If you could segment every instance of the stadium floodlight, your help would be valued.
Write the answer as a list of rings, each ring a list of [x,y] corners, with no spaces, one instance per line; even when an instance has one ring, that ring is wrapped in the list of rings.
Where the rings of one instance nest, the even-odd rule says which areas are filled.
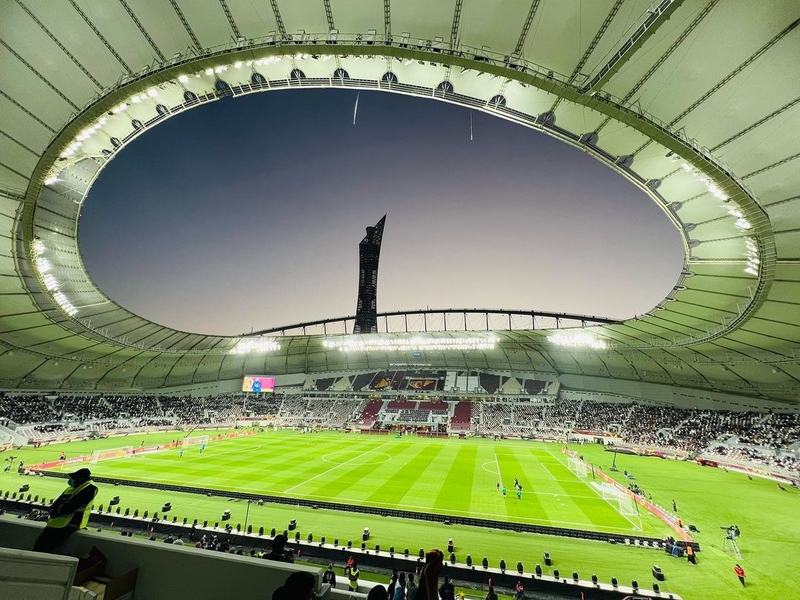
[[[743,270],[747,273],[754,276],[759,276],[760,261],[757,243],[752,237],[745,237],[745,244],[747,249],[745,256],[747,259],[747,267]]]
[[[705,184],[710,194],[724,202],[729,202],[729,197],[711,178],[711,177],[693,167],[684,161],[681,165],[681,167],[685,172],[693,174],[697,179]]]
[[[609,346],[605,341],[600,339],[589,333],[585,332],[576,332],[562,333],[560,332],[549,335],[547,339],[552,343],[557,345],[575,348],[585,347],[600,350],[605,349]]]
[[[53,297],[62,309],[70,316],[74,316],[78,311],[76,307],[70,302],[62,292],[58,291],[53,294]]]
[[[40,239],[36,239],[32,245],[32,249],[34,257],[33,263],[41,278],[46,288],[52,295],[53,300],[60,306],[62,310],[70,316],[73,316],[79,311],[69,300],[64,293],[60,291],[60,285],[55,276],[51,273],[52,265],[44,256],[46,249],[45,245]]]
[[[231,349],[230,354],[239,355],[253,353],[261,353],[279,350],[282,347],[272,338],[241,338],[237,344]]]
[[[495,335],[486,335],[463,337],[426,337],[418,336],[398,338],[389,338],[381,336],[344,336],[323,340],[324,348],[346,352],[374,352],[413,351],[430,352],[453,351],[486,350],[493,350],[499,340]]]
[[[188,76],[184,74],[185,75],[181,75],[178,77],[178,81],[181,83],[185,83],[189,81],[189,77]]]
[[[41,256],[37,256],[35,260],[36,266],[40,273],[44,274],[49,272],[52,267],[49,261],[45,258]]]

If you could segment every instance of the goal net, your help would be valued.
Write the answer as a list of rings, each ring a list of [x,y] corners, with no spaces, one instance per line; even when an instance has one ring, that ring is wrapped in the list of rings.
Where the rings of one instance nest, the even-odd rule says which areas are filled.
[[[96,450],[91,454],[90,463],[95,464],[101,461],[132,456],[133,454],[133,446],[127,446],[122,448],[102,450]]]
[[[205,435],[206,436],[191,436],[183,438],[182,443],[182,447],[186,448],[190,446],[201,445],[206,447],[209,441],[209,436]]]
[[[567,465],[570,471],[578,477],[581,478],[586,478],[588,474],[586,464],[578,459],[570,457]]]
[[[623,516],[635,516],[637,513],[633,498],[628,494],[612,485],[605,483],[598,486],[600,492],[603,499],[608,502],[618,510]]]

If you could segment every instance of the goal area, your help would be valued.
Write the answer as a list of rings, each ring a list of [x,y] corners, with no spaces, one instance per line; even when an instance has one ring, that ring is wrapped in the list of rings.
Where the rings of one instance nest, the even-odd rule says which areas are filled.
[[[570,471],[577,477],[582,478],[586,478],[588,475],[586,464],[582,461],[573,457],[569,457],[567,465]]]
[[[92,453],[89,463],[95,464],[101,461],[119,458],[129,457],[133,455],[133,446],[120,447],[122,448],[100,450],[96,450]]]
[[[181,444],[183,448],[197,445],[208,446],[209,438],[208,434],[203,436],[188,436],[183,439]]]
[[[634,499],[628,494],[614,486],[607,483],[603,483],[598,486],[602,498],[615,508],[624,516],[637,516],[637,510],[634,504]]]

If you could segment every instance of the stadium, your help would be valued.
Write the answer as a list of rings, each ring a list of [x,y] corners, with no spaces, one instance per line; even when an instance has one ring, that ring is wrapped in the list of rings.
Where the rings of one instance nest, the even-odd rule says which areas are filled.
[[[138,569],[133,597],[269,598],[294,571],[312,574],[316,597],[366,598],[374,584],[387,584],[392,570],[417,573],[431,548],[443,550],[446,574],[468,598],[485,598],[490,585],[509,598],[519,582],[528,598],[785,598],[800,588],[797,554],[800,457],[799,363],[800,323],[800,140],[800,80],[794,76],[800,48],[800,9],[795,1],[689,0],[504,1],[232,0],[9,0],[0,6],[0,421],[2,563],[41,561],[41,571],[11,570],[0,579],[10,597],[68,597],[78,560],[28,552],[43,525],[19,518],[48,508],[75,467],[89,467],[99,489],[86,530],[71,536],[64,554],[79,557],[95,546],[105,554],[109,574]],[[321,300],[318,319],[238,336],[192,334],[149,321],[110,299],[94,282],[79,251],[78,231],[83,202],[108,163],[153,127],[192,109],[260,92],[323,89],[388,92],[466,107],[562,141],[604,165],[646,194],[680,234],[685,263],[669,294],[647,313],[623,320],[569,313],[451,307],[379,312],[375,300],[383,221],[370,221],[360,247],[359,304],[352,315],[331,318]],[[295,554],[294,567],[259,558],[285,530]],[[64,568],[62,595],[45,595],[44,569]],[[363,571],[357,588],[348,592],[344,566],[353,556]],[[322,584],[322,571],[331,562],[340,579],[334,590]],[[200,548],[153,544],[180,536]]]

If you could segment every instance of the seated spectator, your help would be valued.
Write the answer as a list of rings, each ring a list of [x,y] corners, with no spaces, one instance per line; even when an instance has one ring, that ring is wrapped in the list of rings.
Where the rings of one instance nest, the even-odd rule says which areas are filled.
[[[264,556],[265,559],[293,563],[294,561],[293,554],[286,551],[285,547],[288,540],[286,536],[282,534],[277,534],[273,540],[271,552]]]
[[[375,585],[370,591],[367,596],[367,600],[388,600],[388,593],[386,588],[382,585]]]
[[[308,600],[314,598],[314,590],[316,582],[314,576],[307,572],[295,572],[289,575],[283,585],[276,590],[272,596],[272,600]]]

